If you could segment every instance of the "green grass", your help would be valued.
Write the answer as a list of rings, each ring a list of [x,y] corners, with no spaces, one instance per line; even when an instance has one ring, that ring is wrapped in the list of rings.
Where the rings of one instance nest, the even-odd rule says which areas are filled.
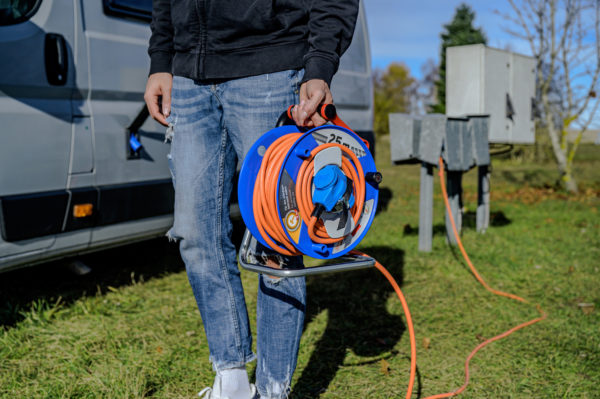
[[[433,252],[418,253],[418,166],[390,166],[387,141],[378,142],[378,166],[385,176],[382,191],[385,204],[360,247],[387,267],[400,283],[410,306],[417,336],[419,376],[413,398],[454,390],[462,384],[464,358],[483,337],[487,338],[538,315],[533,304],[540,304],[549,318],[485,348],[472,361],[471,383],[462,398],[600,398],[600,172],[600,148],[586,145],[577,164],[582,193],[572,197],[552,188],[556,179],[553,165],[532,163],[519,158],[495,160],[492,181],[492,226],[483,236],[474,231],[473,213],[476,205],[475,172],[467,173],[464,180],[466,216],[462,239],[473,261],[490,286],[528,298],[532,304],[523,304],[489,294],[472,278],[458,251],[447,246],[443,230],[443,204],[436,181]],[[86,256],[82,259],[95,270],[90,276],[73,277],[58,262],[0,275],[0,396],[4,398],[171,398],[192,397],[213,379],[200,318],[175,246],[162,239]],[[308,311],[293,388],[293,398],[381,398],[404,397],[409,371],[409,345],[402,309],[390,286],[374,269],[337,275],[315,277],[308,279]],[[257,287],[255,274],[242,272],[252,320]],[[584,312],[579,303],[595,304]]]

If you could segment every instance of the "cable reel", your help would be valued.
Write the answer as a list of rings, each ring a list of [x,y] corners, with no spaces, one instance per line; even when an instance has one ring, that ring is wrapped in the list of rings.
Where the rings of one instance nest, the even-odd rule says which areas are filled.
[[[244,161],[239,177],[238,196],[241,213],[247,228],[239,255],[240,264],[246,269],[279,277],[293,277],[363,268],[374,266],[387,278],[397,294],[405,313],[411,348],[409,381],[405,398],[412,398],[416,372],[416,339],[411,315],[405,298],[393,276],[378,262],[367,255],[353,249],[365,235],[373,221],[378,199],[378,185],[382,180],[367,145],[337,117],[333,105],[325,105],[320,110],[321,116],[334,123],[305,131],[294,125],[281,126],[267,132],[252,146]],[[248,255],[252,238],[281,254],[298,255],[305,254],[318,259],[331,259],[345,256],[352,250],[352,257],[346,262],[300,269],[281,269],[253,263]],[[425,399],[450,398],[465,390],[469,382],[469,361],[481,348],[518,330],[543,320],[548,316],[538,307],[540,317],[530,320],[482,342],[470,353],[465,362],[465,383],[455,391],[429,396]],[[522,297],[492,289],[481,277],[468,258],[456,229],[444,183],[444,164],[440,157],[440,182],[445,202],[459,247],[474,276],[487,289],[495,294],[526,302]],[[291,121],[291,108],[279,118]]]
[[[243,220],[252,236],[265,246],[284,255],[306,255],[319,259],[332,259],[346,255],[362,240],[372,223],[378,200],[378,188],[381,178],[367,144],[338,118],[334,106],[330,104],[319,109],[321,116],[337,124],[328,124],[305,131],[294,125],[284,125],[268,131],[255,142],[245,157],[239,176],[238,189],[238,201]],[[281,116],[290,124],[292,106]],[[241,264],[245,267],[245,263],[240,255]]]

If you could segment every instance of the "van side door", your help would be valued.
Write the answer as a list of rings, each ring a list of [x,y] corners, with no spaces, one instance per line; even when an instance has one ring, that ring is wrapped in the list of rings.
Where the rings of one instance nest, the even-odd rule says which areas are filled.
[[[34,251],[39,251],[52,245],[56,234],[62,230],[69,194],[65,191],[69,167],[72,135],[72,100],[75,84],[75,70],[73,62],[74,21],[73,0],[15,0],[0,3],[0,53],[2,57],[0,68],[0,220],[2,236],[0,242],[0,264],[3,257]]]
[[[87,43],[89,64],[90,106],[95,139],[94,162],[96,184],[100,194],[100,212],[92,236],[92,245],[117,239],[120,234],[124,239],[135,236],[139,232],[148,233],[153,227],[136,222],[158,216],[171,216],[173,207],[173,189],[167,159],[169,146],[164,143],[166,129],[148,116],[143,96],[149,71],[149,58],[147,52],[150,30],[152,0],[81,0],[85,24],[85,39]],[[132,136],[142,147],[135,151],[130,140]],[[159,229],[166,231],[171,221],[163,221]],[[128,221],[127,229],[116,226]]]

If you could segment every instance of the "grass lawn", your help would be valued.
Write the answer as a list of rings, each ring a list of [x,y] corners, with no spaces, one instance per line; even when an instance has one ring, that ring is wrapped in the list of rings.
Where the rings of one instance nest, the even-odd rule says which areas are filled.
[[[382,210],[359,248],[377,258],[399,281],[412,311],[418,346],[418,377],[413,398],[454,390],[463,383],[465,356],[482,340],[538,315],[533,304],[539,304],[548,314],[548,319],[484,348],[471,362],[471,383],[462,398],[600,398],[600,147],[584,146],[576,162],[582,194],[569,196],[551,188],[555,178],[553,165],[527,162],[520,158],[493,161],[491,228],[483,235],[475,233],[476,171],[465,174],[465,212],[463,241],[476,267],[491,286],[529,299],[532,304],[524,304],[489,294],[472,278],[458,251],[445,244],[442,200],[436,180],[433,252],[418,253],[418,166],[390,166],[388,143],[385,138],[378,143],[378,166],[383,173]],[[82,257],[94,271],[88,276],[74,277],[58,262],[0,275],[0,398],[190,398],[213,380],[201,321],[176,247],[161,239]],[[292,398],[381,398],[404,397],[409,371],[409,344],[401,305],[386,280],[376,270],[368,270],[308,279],[308,311],[293,388]],[[248,305],[253,320],[257,287],[255,274],[242,272]]]

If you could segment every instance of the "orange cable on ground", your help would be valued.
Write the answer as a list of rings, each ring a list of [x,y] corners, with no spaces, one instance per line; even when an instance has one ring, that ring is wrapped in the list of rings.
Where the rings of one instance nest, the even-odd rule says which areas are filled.
[[[443,160],[440,156],[439,163],[439,174],[441,187],[444,200],[454,234],[458,245],[464,258],[476,279],[489,291],[496,295],[503,296],[522,302],[528,303],[526,300],[516,295],[496,290],[490,287],[482,278],[474,267],[463,246],[459,235],[456,226],[449,202],[444,180],[444,165]],[[470,376],[469,367],[470,361],[477,352],[484,347],[493,342],[506,337],[514,332],[543,320],[547,317],[546,313],[538,305],[537,309],[541,316],[516,326],[500,334],[488,339],[476,346],[472,352],[468,356],[465,362],[465,383],[455,391],[431,396],[423,399],[439,399],[451,397],[459,394],[465,390],[468,385]]]
[[[416,341],[411,314],[406,300],[399,286],[391,274],[379,262],[375,260],[375,266],[388,280],[394,289],[402,305],[405,315],[407,324],[407,328],[409,332],[409,337],[411,352],[411,356],[409,382],[406,395],[406,399],[411,399],[416,373]],[[364,256],[368,256],[368,255],[359,251],[351,251],[351,253]]]
[[[444,179],[444,165],[443,160],[440,156],[439,163],[439,170],[440,184],[445,204],[454,234],[459,248],[463,256],[475,278],[489,291],[494,294],[510,298],[521,302],[528,303],[525,299],[513,294],[504,292],[491,288],[483,279],[473,265],[465,250],[458,233],[453,215],[450,206]]]

